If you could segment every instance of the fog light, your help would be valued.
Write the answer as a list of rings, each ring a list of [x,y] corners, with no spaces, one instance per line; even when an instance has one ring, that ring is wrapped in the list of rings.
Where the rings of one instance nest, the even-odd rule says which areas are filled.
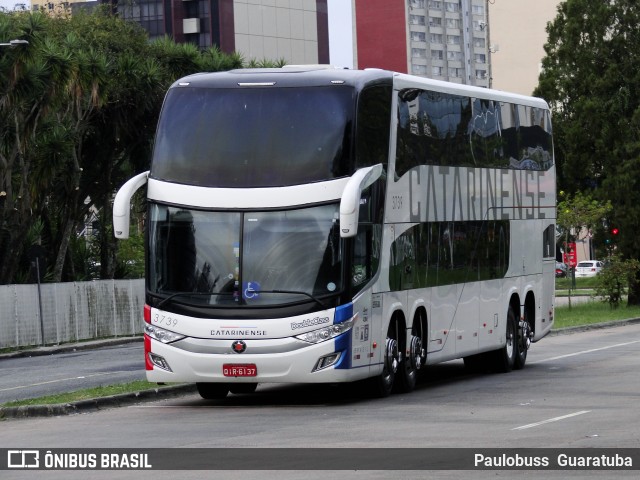
[[[172,372],[172,370],[169,365],[165,358],[152,352],[149,352],[148,355],[151,362],[156,366],[162,369],[167,371]]]
[[[337,363],[341,356],[341,352],[337,352],[321,357],[317,362],[315,366],[312,371],[313,372],[329,367]]]

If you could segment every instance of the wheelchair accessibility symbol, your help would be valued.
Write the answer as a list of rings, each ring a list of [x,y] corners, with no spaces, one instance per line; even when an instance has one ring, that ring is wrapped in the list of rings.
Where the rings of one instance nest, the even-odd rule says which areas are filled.
[[[248,300],[255,299],[259,298],[260,294],[259,295],[260,289],[260,284],[257,282],[243,282],[243,298]]]

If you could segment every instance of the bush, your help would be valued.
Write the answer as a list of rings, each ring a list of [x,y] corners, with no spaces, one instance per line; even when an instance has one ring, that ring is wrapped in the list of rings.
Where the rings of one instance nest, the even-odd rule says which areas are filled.
[[[636,275],[640,268],[640,262],[635,259],[630,259],[624,260],[618,255],[613,255],[610,259],[605,268],[596,276],[595,297],[601,297],[603,302],[608,302],[611,308],[618,308],[623,298],[627,293],[629,289],[635,282]]]

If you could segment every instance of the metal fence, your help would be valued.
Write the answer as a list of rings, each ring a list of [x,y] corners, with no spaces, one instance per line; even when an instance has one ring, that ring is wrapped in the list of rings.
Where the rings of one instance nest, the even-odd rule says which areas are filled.
[[[104,280],[87,282],[60,283],[36,285],[0,285],[0,348],[24,347],[32,345],[54,344],[106,337],[126,336],[143,333],[144,279],[136,280]]]

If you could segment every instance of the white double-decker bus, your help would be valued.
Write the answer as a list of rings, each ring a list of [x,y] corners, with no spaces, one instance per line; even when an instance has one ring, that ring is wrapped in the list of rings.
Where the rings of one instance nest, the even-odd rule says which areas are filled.
[[[114,232],[119,239],[128,237],[131,195],[147,183],[145,346],[147,378],[153,382],[195,382],[203,398],[223,398],[229,393],[252,392],[258,383],[327,383],[365,380],[377,395],[413,390],[419,368],[462,357],[468,365],[500,371],[523,368],[530,345],[547,334],[553,325],[555,250],[555,173],[549,108],[544,100],[384,71],[302,68],[246,70],[194,75],[178,80],[167,93],[159,121],[150,171],[134,177],[120,189],[114,204]]]

